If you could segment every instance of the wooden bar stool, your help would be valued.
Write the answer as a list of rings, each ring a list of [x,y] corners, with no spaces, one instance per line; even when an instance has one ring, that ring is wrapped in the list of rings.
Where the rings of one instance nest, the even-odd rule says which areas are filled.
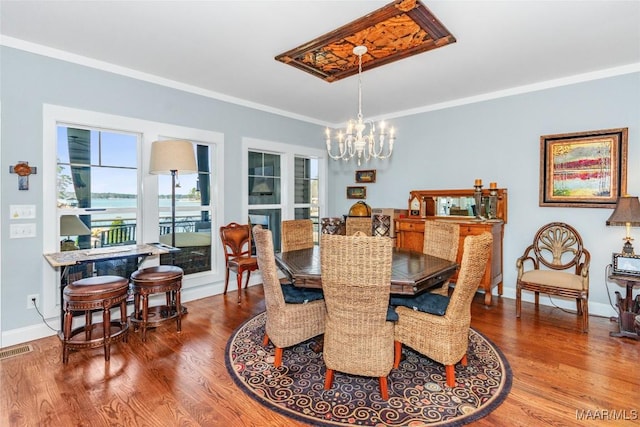
[[[110,343],[121,340],[126,342],[129,330],[126,311],[126,300],[128,295],[129,281],[124,277],[107,275],[91,277],[76,281],[65,287],[63,293],[63,303],[64,313],[63,326],[60,337],[63,344],[63,364],[67,364],[70,349],[77,350],[93,348],[103,346],[105,361],[110,361]],[[85,324],[72,330],[73,312],[85,311]],[[92,320],[92,310],[102,310],[103,322],[94,324]],[[111,321],[111,309],[120,305],[121,321]]]
[[[181,319],[183,312],[181,304],[181,290],[183,274],[183,270],[179,267],[168,265],[161,265],[134,271],[131,276],[132,289],[134,297],[134,313],[129,317],[136,331],[141,325],[142,330],[141,334],[142,342],[146,342],[146,331],[149,326],[156,326],[161,323],[169,320],[176,319],[177,327],[177,332],[181,332]],[[166,293],[166,304],[149,308],[149,295],[162,292]]]

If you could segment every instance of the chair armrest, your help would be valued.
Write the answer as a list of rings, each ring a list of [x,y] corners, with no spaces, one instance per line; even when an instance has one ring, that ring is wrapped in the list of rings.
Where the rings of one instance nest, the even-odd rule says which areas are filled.
[[[516,260],[516,266],[518,270],[518,278],[519,280],[524,272],[525,262],[530,260],[534,269],[539,269],[539,262],[535,257],[530,255],[533,250],[533,245],[530,245],[525,251],[523,255]]]
[[[590,254],[588,250],[584,249],[583,248],[584,261],[581,263],[577,264],[576,269],[576,274],[580,275],[584,278],[588,278],[589,273],[590,261]]]

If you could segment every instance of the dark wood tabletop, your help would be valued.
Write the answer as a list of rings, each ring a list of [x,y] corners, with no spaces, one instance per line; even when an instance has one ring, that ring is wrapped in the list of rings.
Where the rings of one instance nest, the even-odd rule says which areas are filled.
[[[439,286],[454,274],[458,266],[455,262],[424,254],[400,248],[394,248],[392,265],[391,294],[412,295],[418,294],[427,289]],[[295,286],[310,288],[322,288],[321,272],[320,247],[316,245],[314,248],[278,253],[275,258],[278,266],[292,281]]]

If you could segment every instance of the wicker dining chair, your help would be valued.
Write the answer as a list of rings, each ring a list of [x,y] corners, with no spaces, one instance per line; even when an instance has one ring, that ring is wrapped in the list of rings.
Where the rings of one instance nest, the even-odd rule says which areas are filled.
[[[345,223],[346,221],[346,235],[351,236],[359,231],[363,233],[367,236],[372,236],[372,217],[347,217]]]
[[[399,366],[403,344],[408,346],[431,359],[445,366],[446,384],[450,387],[455,386],[455,364],[461,362],[464,367],[467,363],[467,353],[471,315],[471,302],[485,271],[485,266],[491,250],[492,240],[491,234],[486,232],[479,235],[466,236],[464,243],[464,249],[458,279],[443,316],[418,311],[402,306],[397,307],[398,320],[395,326],[395,351],[394,368]],[[432,295],[437,298],[441,295]]]
[[[281,251],[284,252],[296,250],[312,248],[314,246],[313,229],[313,221],[310,219],[298,219],[296,220],[286,220],[281,222]]]
[[[271,231],[257,225],[253,227],[253,232],[258,263],[262,275],[267,321],[266,319],[265,334],[263,344],[266,348],[270,339],[275,348],[274,366],[278,367],[282,364],[283,349],[300,343],[324,333],[325,327],[325,314],[326,310],[324,300],[319,300],[297,304],[289,304],[285,302],[281,285],[278,276]]]
[[[582,333],[588,332],[589,325],[588,306],[590,253],[583,245],[582,238],[575,228],[565,223],[559,222],[554,222],[545,225],[537,231],[532,244],[528,246],[523,255],[517,259],[516,264],[518,271],[516,287],[516,317],[521,318],[521,298],[522,290],[534,292],[535,296],[535,307],[539,305],[539,293],[576,299],[577,312],[581,320]]]
[[[455,262],[458,254],[460,228],[458,224],[454,222],[450,222],[430,220],[425,220],[423,253],[445,259]],[[432,293],[436,293],[445,296],[449,296],[449,279],[441,287],[431,290]]]
[[[225,257],[225,281],[224,294],[226,294],[228,286],[229,274],[230,270],[235,272],[237,277],[238,297],[238,303],[241,302],[242,277],[244,272],[247,272],[245,288],[248,286],[251,272],[258,269],[257,259],[252,256],[251,231],[250,226],[246,224],[231,223],[220,227],[219,232]]]
[[[331,389],[335,370],[352,375],[378,377],[381,397],[388,400],[387,377],[393,365],[394,349],[394,327],[392,322],[387,322],[386,318],[389,299],[393,247],[393,241],[389,238],[364,236],[362,232],[352,236],[344,236],[323,234],[321,238],[321,265],[322,283],[327,311],[323,355],[326,366],[325,389]]]

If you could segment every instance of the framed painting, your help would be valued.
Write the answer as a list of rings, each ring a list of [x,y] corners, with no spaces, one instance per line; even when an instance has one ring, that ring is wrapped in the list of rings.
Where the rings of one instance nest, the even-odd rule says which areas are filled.
[[[366,187],[364,186],[348,186],[346,190],[346,193],[347,199],[366,199]]]
[[[549,207],[582,207],[615,208],[618,197],[626,194],[627,176],[628,128],[613,129],[540,136],[540,176],[539,205]]]
[[[376,181],[376,170],[360,170],[355,172],[355,182],[358,183],[375,183]]]

